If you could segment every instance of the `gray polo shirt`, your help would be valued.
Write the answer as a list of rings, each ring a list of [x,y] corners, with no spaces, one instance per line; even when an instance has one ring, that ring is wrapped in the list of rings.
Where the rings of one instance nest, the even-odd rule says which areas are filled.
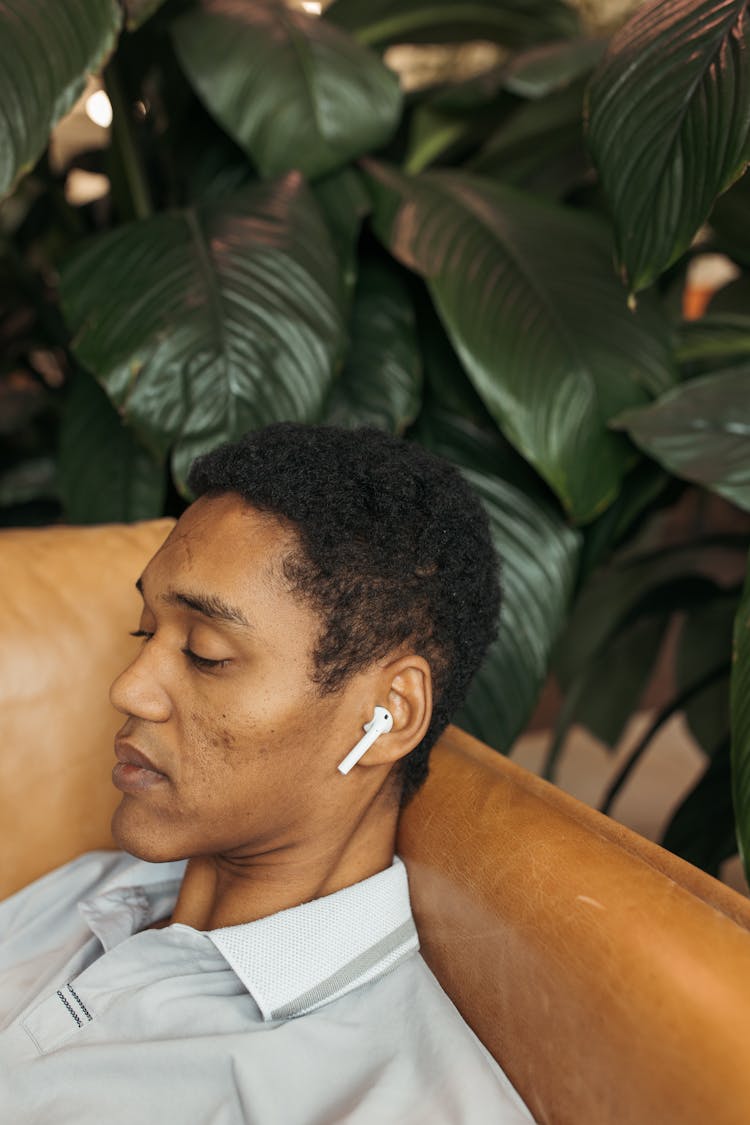
[[[519,1125],[532,1120],[506,1076],[464,1022],[419,955],[404,866],[397,858],[391,868],[342,891],[250,923],[203,932],[178,923],[159,930],[143,929],[172,912],[185,863],[150,864],[121,853],[95,851],[46,876],[0,904],[0,1084],[3,1120],[16,1125],[137,1125],[329,1125],[335,1123],[417,1125]]]

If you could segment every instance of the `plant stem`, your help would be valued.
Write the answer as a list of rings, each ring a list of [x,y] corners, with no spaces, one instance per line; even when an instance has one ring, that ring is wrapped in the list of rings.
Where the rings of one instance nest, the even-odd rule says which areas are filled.
[[[566,694],[555,728],[553,739],[545,757],[541,775],[545,780],[556,782],[558,764],[565,744],[576,709],[578,707],[585,683],[585,677],[580,676]]]
[[[657,716],[642,738],[630,753],[608,788],[599,807],[601,812],[608,814],[620,791],[653,738],[663,725],[693,697],[730,672],[731,664],[726,662],[713,669],[680,693]]]
[[[133,133],[131,116],[128,103],[117,68],[116,60],[112,59],[106,67],[104,73],[104,82],[112,107],[113,116],[112,125],[113,146],[124,177],[134,217],[140,219],[149,217],[154,211],[148,182],[140,153]]]

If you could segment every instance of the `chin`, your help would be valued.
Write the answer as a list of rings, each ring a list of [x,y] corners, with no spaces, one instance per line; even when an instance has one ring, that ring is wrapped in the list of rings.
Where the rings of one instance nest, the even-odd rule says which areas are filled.
[[[142,809],[134,808],[125,798],[114,812],[111,823],[112,836],[118,848],[142,860],[155,863],[166,862],[188,858],[187,854],[179,848],[171,833],[165,831],[163,826],[154,824],[153,818],[143,815]]]

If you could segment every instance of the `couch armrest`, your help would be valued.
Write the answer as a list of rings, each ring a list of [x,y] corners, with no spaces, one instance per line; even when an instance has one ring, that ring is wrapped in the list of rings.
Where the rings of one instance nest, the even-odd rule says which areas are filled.
[[[735,892],[512,763],[462,732],[451,727],[435,751],[429,782],[402,816],[398,848],[407,862],[416,918],[425,957],[467,1021],[502,1064],[540,1122],[567,1125],[741,1125],[749,1119],[750,1070],[745,1063],[750,1032],[750,903]]]

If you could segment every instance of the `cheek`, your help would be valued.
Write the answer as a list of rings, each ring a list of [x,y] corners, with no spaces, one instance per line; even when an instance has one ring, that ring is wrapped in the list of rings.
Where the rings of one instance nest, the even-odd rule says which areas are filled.
[[[237,733],[223,720],[217,724],[206,736],[211,750],[217,754],[225,764],[230,764],[236,756]]]
[[[181,757],[186,773],[196,773],[203,782],[216,775],[218,765],[230,766],[243,756],[242,752],[246,742],[232,716],[226,713],[218,715],[194,709],[190,713],[182,735],[182,748]]]
[[[185,771],[196,775],[203,782],[210,780],[215,782],[226,773],[230,779],[233,772],[268,758],[278,756],[282,748],[296,742],[296,730],[302,726],[285,720],[287,716],[258,714],[250,715],[239,713],[228,707],[218,713],[212,709],[205,711],[195,708],[190,712],[182,733],[182,758]]]
[[[277,778],[286,777],[287,788],[292,778],[297,788],[318,782],[328,775],[326,749],[331,746],[332,730],[337,707],[335,699],[323,700],[306,690],[290,675],[273,691],[253,690],[246,693],[233,688],[232,697],[218,705],[212,700],[210,706],[195,702],[188,711],[180,734],[183,781],[192,789],[194,784],[204,791],[209,784],[216,797],[218,789],[230,802],[241,773],[257,787],[268,789]],[[244,697],[252,700],[252,707],[238,708],[235,700]]]

